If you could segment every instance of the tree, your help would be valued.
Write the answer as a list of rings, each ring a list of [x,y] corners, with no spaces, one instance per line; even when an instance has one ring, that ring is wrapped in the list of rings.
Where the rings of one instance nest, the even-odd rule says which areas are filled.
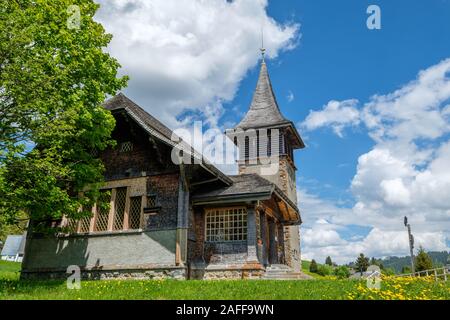
[[[100,24],[94,21],[93,17],[99,6],[91,0],[11,0],[0,2],[0,86],[0,212],[2,224],[19,224],[23,215],[31,219],[36,229],[45,229],[51,221],[59,221],[64,214],[69,218],[78,219],[91,214],[79,208],[87,208],[97,200],[103,177],[104,166],[94,154],[115,143],[110,137],[115,124],[112,114],[101,106],[107,95],[113,95],[126,84],[127,77],[117,77],[118,62],[103,51],[111,39]],[[69,24],[72,18],[78,19],[73,10],[80,12],[79,23]]]
[[[327,256],[326,261],[325,259],[325,264],[330,265],[328,266],[333,266],[333,263],[330,256]]]
[[[369,266],[369,258],[365,257],[365,256],[362,252],[357,259],[355,263],[356,270],[358,270],[361,274],[366,271]]]
[[[318,271],[318,266],[315,260],[313,259],[310,264],[309,269],[310,272],[313,273],[317,273]]]
[[[418,251],[418,253],[415,259],[415,271],[417,272],[422,271],[429,270],[433,268],[433,264],[432,260],[422,247],[420,247]]]

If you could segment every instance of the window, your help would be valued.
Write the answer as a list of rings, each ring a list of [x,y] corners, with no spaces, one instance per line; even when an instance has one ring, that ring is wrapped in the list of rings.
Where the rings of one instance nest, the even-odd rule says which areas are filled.
[[[123,153],[129,152],[133,150],[133,146],[132,142],[124,142],[120,144],[120,152]]]
[[[206,211],[206,241],[211,242],[245,241],[247,238],[247,213],[245,208],[220,208],[218,209],[211,209]]]
[[[250,141],[248,136],[246,136],[245,139],[245,159],[248,160],[250,156]]]
[[[157,207],[157,204],[156,195],[149,195],[147,198],[147,207],[149,208],[153,208]]]
[[[116,191],[115,203],[114,218],[113,229],[116,230],[121,230],[123,229],[126,201],[127,188],[117,188]]]
[[[129,229],[140,229],[141,225],[141,218],[142,214],[141,213],[141,209],[142,197],[131,197],[130,200],[130,207],[129,220],[128,225],[129,223]]]
[[[136,230],[141,229],[143,212],[143,200],[142,196],[138,196],[128,197],[128,191],[129,187],[120,187],[112,189],[102,190],[100,194],[99,200],[95,208],[88,208],[87,211],[95,211],[92,217],[86,217],[79,220],[67,219],[65,223],[69,233],[81,233],[132,230]],[[149,196],[148,201],[157,202],[155,197],[152,201]]]
[[[97,204],[97,208],[96,212],[95,219],[94,231],[100,232],[103,231],[107,231],[108,229],[109,211],[110,211],[107,205],[111,200],[111,190],[105,190],[101,192],[99,204]]]

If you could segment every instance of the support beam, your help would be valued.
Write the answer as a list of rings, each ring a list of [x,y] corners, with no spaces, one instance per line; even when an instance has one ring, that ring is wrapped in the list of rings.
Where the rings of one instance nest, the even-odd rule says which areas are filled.
[[[257,255],[257,241],[256,218],[256,211],[254,206],[251,206],[247,208],[247,262],[255,263],[259,263]]]

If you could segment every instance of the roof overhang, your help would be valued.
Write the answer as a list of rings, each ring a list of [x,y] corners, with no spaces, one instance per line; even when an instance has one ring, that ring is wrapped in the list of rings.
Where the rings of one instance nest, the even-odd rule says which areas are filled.
[[[249,193],[229,195],[209,196],[202,197],[202,196],[192,196],[193,205],[199,206],[218,205],[229,205],[239,203],[249,203],[274,199],[275,201],[279,203],[279,209],[284,219],[283,223],[286,225],[297,225],[302,223],[299,210],[296,205],[285,196],[275,185],[269,192]]]

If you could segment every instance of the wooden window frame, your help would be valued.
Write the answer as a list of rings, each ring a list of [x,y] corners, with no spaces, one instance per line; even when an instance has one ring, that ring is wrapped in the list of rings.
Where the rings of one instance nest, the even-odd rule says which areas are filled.
[[[73,234],[91,234],[114,233],[120,233],[126,231],[138,231],[142,230],[144,218],[144,208],[146,204],[146,196],[131,196],[131,186],[118,186],[113,188],[105,188],[100,191],[110,191],[111,193],[109,210],[108,215],[107,226],[106,230],[96,231],[96,224],[98,217],[97,203],[94,204],[91,209],[92,215],[89,222],[89,232],[81,232],[81,224],[82,220],[77,221],[76,226],[74,232],[70,232]],[[122,228],[118,229],[114,229],[114,220],[117,214],[116,209],[116,204],[117,190],[122,188],[126,188],[125,202],[125,206],[123,215]],[[139,229],[130,229],[129,223],[131,199],[136,197],[140,197],[141,201],[139,223]],[[64,217],[62,223],[67,226],[70,220]]]
[[[205,213],[204,222],[205,225],[204,230],[204,238],[205,242],[212,243],[223,243],[242,242],[246,242],[247,240],[248,224],[247,219],[248,215],[247,208],[243,206],[238,206],[234,207],[219,207],[209,208],[205,209]],[[218,223],[219,227],[216,225],[212,228],[212,223],[210,220],[208,223],[208,218],[212,213],[216,214],[219,212],[227,213],[225,216],[229,218],[223,220],[223,228],[220,221],[215,221],[214,224]],[[227,239],[215,240],[211,238],[212,236],[210,231],[215,230],[220,230],[223,229],[228,230],[227,234],[232,239]],[[230,224],[236,222],[239,224],[240,221],[241,225],[236,227]],[[235,214],[233,210],[242,210],[242,212]],[[230,219],[230,217],[238,217],[242,217],[239,219]],[[237,235],[237,239],[233,239],[236,237]]]

